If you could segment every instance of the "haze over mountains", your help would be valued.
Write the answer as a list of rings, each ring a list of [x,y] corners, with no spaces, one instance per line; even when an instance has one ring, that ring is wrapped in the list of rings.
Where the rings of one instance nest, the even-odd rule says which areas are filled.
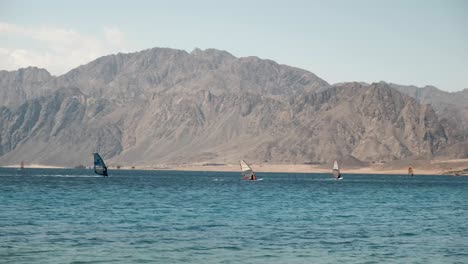
[[[378,161],[388,161],[414,157],[432,158],[437,157],[460,158],[468,157],[467,129],[468,119],[468,89],[455,93],[443,92],[433,87],[417,88],[384,83],[365,84],[352,82],[332,86],[311,72],[255,57],[237,58],[227,52],[211,49],[190,52],[164,48],[156,48],[134,53],[104,56],[55,78],[45,70],[31,67],[10,72],[0,71],[0,165],[17,164],[21,161],[58,166],[71,166],[90,163],[92,152],[99,151],[110,164],[150,166],[165,164],[206,163],[234,163],[243,157],[254,163],[329,163],[336,158],[357,164]]]

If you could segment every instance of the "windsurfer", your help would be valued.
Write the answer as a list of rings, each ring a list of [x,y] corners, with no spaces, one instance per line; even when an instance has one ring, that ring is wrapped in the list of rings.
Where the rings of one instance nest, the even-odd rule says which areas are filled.
[[[244,160],[241,160],[240,163],[242,179],[250,181],[256,181],[257,179],[257,178],[254,171],[252,169]]]

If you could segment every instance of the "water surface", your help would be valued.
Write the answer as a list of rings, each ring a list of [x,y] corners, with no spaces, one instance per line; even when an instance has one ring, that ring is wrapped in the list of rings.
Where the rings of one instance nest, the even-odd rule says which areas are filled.
[[[263,181],[255,182],[239,181],[240,173],[214,172],[137,171],[110,171],[110,178],[95,177],[90,170],[33,169],[0,169],[0,263],[468,263],[468,177],[422,176],[417,177],[374,175],[346,175],[344,180],[336,181],[323,174],[259,173]]]

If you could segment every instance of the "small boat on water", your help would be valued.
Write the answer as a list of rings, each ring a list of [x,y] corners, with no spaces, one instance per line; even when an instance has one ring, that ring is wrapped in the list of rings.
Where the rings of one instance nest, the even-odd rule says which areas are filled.
[[[24,169],[24,165],[25,167],[24,162],[25,161],[21,161],[20,168],[20,169]]]
[[[333,167],[332,172],[333,177],[337,180],[339,180],[343,179],[343,178],[338,165],[338,163],[335,159]]]
[[[108,177],[107,168],[103,160],[99,154],[97,153],[93,153],[94,159],[94,172],[99,175],[101,175],[105,177]]]
[[[263,180],[263,178],[257,179],[257,178],[254,171],[253,170],[244,160],[241,160],[240,163],[242,179],[252,181]]]

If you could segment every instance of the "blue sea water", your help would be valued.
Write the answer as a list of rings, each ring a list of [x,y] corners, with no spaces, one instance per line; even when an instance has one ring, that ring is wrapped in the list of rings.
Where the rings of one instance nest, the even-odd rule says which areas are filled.
[[[323,174],[259,173],[263,181],[253,182],[240,181],[239,173],[158,171],[110,171],[110,178],[96,177],[88,170],[34,169],[0,169],[0,263],[468,263],[468,177],[371,175],[346,175],[343,181],[336,181]]]

